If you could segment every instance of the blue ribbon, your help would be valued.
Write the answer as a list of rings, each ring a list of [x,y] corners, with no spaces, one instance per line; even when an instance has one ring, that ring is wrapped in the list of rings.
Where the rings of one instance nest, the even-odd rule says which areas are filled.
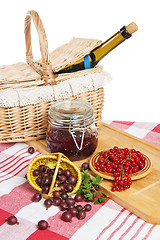
[[[85,69],[90,69],[91,67],[89,57],[89,55],[86,55],[84,58],[84,65]]]

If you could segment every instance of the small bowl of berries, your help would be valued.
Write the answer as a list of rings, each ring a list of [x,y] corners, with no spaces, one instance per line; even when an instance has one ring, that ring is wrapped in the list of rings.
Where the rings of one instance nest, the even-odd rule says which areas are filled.
[[[111,190],[114,191],[121,191],[130,188],[131,184],[132,184],[132,180],[137,180],[144,177],[150,173],[152,169],[152,163],[150,159],[144,154],[137,150],[133,148],[131,149],[114,146],[113,148],[107,149],[100,152],[99,152],[90,159],[90,169],[96,174],[98,174],[105,179],[112,180],[113,180],[113,185]]]
[[[54,154],[41,155],[33,159],[29,165],[27,171],[27,179],[31,186],[39,192],[46,197],[52,197],[54,191],[60,191],[66,193],[70,195],[74,194],[79,188],[81,184],[82,180],[81,172],[77,166],[67,158],[64,154],[60,153],[52,153]]]

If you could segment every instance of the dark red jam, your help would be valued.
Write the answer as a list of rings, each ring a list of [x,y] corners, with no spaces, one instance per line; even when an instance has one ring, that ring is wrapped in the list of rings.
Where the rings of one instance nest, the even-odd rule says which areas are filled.
[[[84,133],[83,144],[81,150],[78,150],[78,149],[71,134],[69,133],[68,129],[63,129],[57,128],[51,125],[49,125],[47,133],[47,144],[48,148],[51,153],[60,152],[64,154],[71,160],[79,160],[84,159],[92,155],[96,148],[98,143],[98,140],[97,131],[90,131],[86,130]],[[76,141],[79,147],[81,145],[82,137],[82,132],[76,132]]]

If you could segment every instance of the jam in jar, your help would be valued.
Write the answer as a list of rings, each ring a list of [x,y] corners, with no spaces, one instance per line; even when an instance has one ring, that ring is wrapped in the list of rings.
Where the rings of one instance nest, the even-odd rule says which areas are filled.
[[[47,146],[51,153],[60,152],[64,154],[71,160],[80,160],[88,157],[92,155],[96,148],[98,143],[98,136],[96,127],[94,121],[94,112],[92,106],[88,102],[80,100],[65,100],[54,103],[50,106],[49,113],[49,123],[46,136]]]

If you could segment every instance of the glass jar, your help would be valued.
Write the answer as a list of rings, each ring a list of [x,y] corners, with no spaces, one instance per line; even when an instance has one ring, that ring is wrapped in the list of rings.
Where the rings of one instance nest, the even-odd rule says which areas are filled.
[[[51,153],[60,152],[64,154],[71,160],[78,160],[86,158],[92,155],[96,148],[98,143],[98,136],[96,127],[94,121],[94,112],[92,106],[87,102],[80,100],[65,100],[54,103],[50,106],[49,113],[49,123],[46,136],[47,146]]]

